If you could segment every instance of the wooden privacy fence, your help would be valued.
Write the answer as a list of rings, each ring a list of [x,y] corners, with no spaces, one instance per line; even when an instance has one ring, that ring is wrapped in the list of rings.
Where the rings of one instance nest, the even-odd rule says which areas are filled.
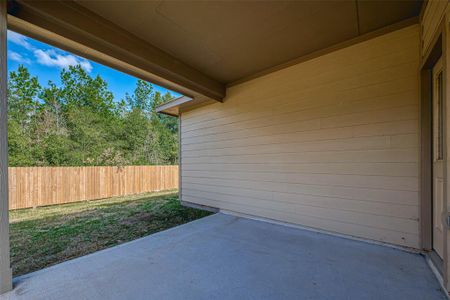
[[[93,167],[9,167],[9,197],[10,209],[25,208],[97,199],[136,194],[155,191],[174,189],[178,188],[178,166],[130,166],[120,167],[97,166]]]

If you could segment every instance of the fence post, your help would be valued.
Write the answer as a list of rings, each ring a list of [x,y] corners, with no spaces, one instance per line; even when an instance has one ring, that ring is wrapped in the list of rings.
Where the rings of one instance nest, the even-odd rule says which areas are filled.
[[[8,291],[12,289],[12,273],[10,263],[9,225],[8,198],[8,153],[7,106],[7,48],[6,44],[7,40],[7,1],[0,1],[0,294]]]

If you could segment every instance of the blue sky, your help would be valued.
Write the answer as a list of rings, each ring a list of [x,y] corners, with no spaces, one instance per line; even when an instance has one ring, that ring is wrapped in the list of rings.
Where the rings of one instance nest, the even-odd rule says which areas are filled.
[[[108,84],[109,90],[113,92],[116,101],[122,99],[127,92],[131,94],[134,90],[137,79],[134,77],[94,62],[80,57],[38,41],[8,30],[8,71],[16,70],[20,64],[25,65],[33,76],[37,76],[41,85],[45,87],[50,80],[60,85],[59,75],[62,68],[66,68],[71,65],[79,64],[92,76],[100,75]],[[154,84],[154,90],[164,93],[169,90]],[[176,97],[181,95],[174,92],[170,91]]]

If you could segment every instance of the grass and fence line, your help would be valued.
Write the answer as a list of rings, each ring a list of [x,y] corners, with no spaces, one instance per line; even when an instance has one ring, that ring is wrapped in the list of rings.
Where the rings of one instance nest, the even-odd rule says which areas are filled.
[[[178,166],[167,165],[165,166],[133,166],[113,167],[109,166],[61,167],[9,167],[9,209],[17,209],[68,203],[89,200],[132,195],[150,192],[178,189]]]

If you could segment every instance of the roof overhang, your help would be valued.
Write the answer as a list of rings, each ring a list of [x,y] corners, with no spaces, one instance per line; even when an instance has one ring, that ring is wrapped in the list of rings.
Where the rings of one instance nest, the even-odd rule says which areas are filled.
[[[180,97],[172,100],[166,103],[161,105],[156,108],[156,112],[161,113],[172,116],[179,116],[181,112],[197,106],[204,105],[209,103],[213,103],[213,101],[204,99],[205,100],[193,99],[191,98],[186,96],[182,96]]]
[[[156,108],[156,112],[161,113],[162,113],[173,116],[178,116],[179,114],[179,109],[180,105],[187,103],[193,100],[191,98],[184,96],[182,96],[159,106]]]

